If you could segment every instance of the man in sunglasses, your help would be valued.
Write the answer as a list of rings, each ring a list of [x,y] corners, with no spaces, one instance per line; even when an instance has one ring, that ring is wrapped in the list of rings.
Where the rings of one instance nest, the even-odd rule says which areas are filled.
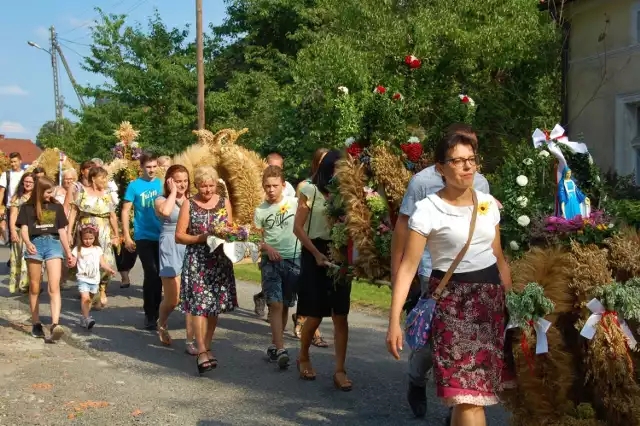
[[[436,170],[436,166],[432,165],[419,172],[411,179],[400,209],[400,214],[396,222],[392,238],[391,259],[392,282],[399,267],[404,253],[405,244],[409,234],[408,224],[409,218],[413,213],[417,202],[444,188],[444,182],[442,177]],[[427,373],[433,366],[431,345],[429,344],[421,350],[412,352],[409,359],[409,374],[408,402],[416,418],[423,418],[427,411],[427,400],[426,393]],[[405,308],[409,311],[414,307],[421,294],[428,290],[428,284],[432,269],[431,255],[426,247],[418,271],[420,287],[412,288]],[[447,134],[459,134],[477,140],[477,136],[470,126],[462,124],[454,124],[448,128]],[[485,177],[476,172],[474,179],[474,188],[485,193],[489,193],[489,184]],[[477,157],[470,159],[451,159],[453,167],[464,166],[465,162],[478,162]],[[451,413],[446,421],[450,424]]]

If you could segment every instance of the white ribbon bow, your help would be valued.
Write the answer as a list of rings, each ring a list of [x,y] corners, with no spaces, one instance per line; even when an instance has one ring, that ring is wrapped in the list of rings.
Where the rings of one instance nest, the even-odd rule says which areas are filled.
[[[594,298],[587,305],[587,307],[593,314],[589,317],[580,334],[584,337],[590,340],[595,336],[597,325],[601,320],[606,311],[605,307],[598,299]],[[630,348],[632,349],[636,348],[637,342],[632,332],[626,322],[618,314],[618,322],[622,331],[627,339]]]
[[[538,129],[535,130],[532,136],[534,148],[540,148],[546,145],[547,148],[554,156],[558,160],[559,164],[558,170],[556,178],[556,184],[562,177],[562,172],[565,166],[567,166],[567,162],[562,152],[555,142],[565,145],[574,153],[588,154],[588,149],[585,143],[572,142],[566,137],[564,128],[557,123],[547,139],[547,135],[542,130]]]
[[[536,334],[536,355],[548,353],[549,351],[548,346],[548,342],[547,333],[553,323],[541,317],[540,317],[532,324]],[[505,331],[514,328],[520,328],[516,323],[510,322],[507,326]]]

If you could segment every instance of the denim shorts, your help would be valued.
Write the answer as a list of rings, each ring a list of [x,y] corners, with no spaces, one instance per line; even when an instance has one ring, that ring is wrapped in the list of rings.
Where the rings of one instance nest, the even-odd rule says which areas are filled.
[[[98,294],[99,284],[93,284],[78,280],[77,285],[78,283],[78,291],[81,293],[85,293]]]
[[[270,261],[267,256],[263,256],[260,264],[262,281],[262,288],[267,304],[274,303],[282,303],[287,307],[294,307],[296,299],[296,289],[298,280],[300,273],[300,259],[286,259],[278,262]]]
[[[31,240],[36,249],[36,254],[31,255],[25,249],[25,258],[38,261],[46,261],[54,259],[64,259],[64,254],[62,246],[57,235],[43,235],[41,236],[37,236]]]

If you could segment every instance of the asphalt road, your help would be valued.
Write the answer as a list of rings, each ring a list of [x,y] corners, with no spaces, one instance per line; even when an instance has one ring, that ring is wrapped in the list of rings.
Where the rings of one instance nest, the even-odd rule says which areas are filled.
[[[79,305],[75,288],[63,291],[62,325],[67,329],[66,337],[58,344],[46,344],[25,334],[30,328],[27,297],[8,295],[6,260],[9,252],[3,246],[0,250],[0,408],[0,425],[52,425],[71,424],[104,425],[371,425],[442,425],[447,411],[435,398],[435,388],[429,387],[429,414],[425,420],[415,420],[406,403],[406,352],[402,361],[395,361],[387,354],[384,343],[386,320],[382,318],[354,312],[350,317],[348,370],[355,387],[351,393],[338,392],[332,385],[332,349],[312,349],[312,359],[319,378],[314,383],[299,380],[294,364],[289,370],[280,371],[265,361],[265,351],[270,341],[268,324],[255,316],[251,297],[258,289],[253,283],[237,282],[241,308],[221,317],[214,339],[213,350],[219,361],[219,368],[206,377],[198,377],[194,358],[184,354],[184,320],[177,311],[170,317],[169,326],[174,343],[172,347],[161,346],[155,333],[142,330],[142,273],[139,263],[132,272],[133,286],[122,290],[115,281],[109,289],[109,308],[92,314],[98,323],[91,334],[78,327]],[[499,406],[487,409],[488,425],[493,426],[507,425],[507,416]],[[289,325],[287,341],[292,359],[296,359],[298,342],[291,335]],[[48,297],[43,293],[41,311],[43,323],[49,323]],[[332,343],[330,321],[322,326],[327,342]]]

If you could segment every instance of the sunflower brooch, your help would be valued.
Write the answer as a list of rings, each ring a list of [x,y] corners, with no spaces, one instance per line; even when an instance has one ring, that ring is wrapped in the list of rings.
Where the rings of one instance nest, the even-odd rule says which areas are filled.
[[[489,211],[490,207],[490,203],[489,201],[485,201],[478,204],[478,213],[481,215],[486,215]]]
[[[280,208],[280,214],[284,215],[285,214],[287,213],[291,206],[290,205],[288,202],[285,202]]]

